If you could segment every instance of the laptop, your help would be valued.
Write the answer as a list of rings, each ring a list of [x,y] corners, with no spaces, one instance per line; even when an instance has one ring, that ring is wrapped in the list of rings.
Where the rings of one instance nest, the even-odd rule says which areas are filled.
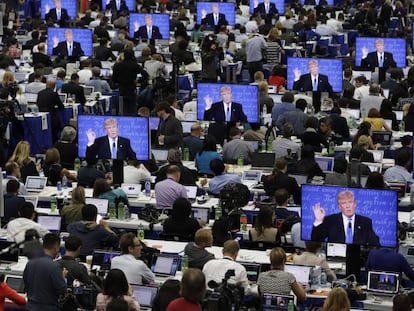
[[[197,194],[197,186],[185,186],[186,192],[187,192],[187,196],[188,200],[193,201],[195,201]]]
[[[327,253],[327,259],[330,260],[341,259],[342,261],[345,257],[346,259],[346,252],[347,248],[346,244],[334,243],[327,243],[326,246],[327,250],[326,255]]]
[[[303,185],[301,184],[306,184],[307,180],[307,176],[305,175],[300,175],[290,174],[287,176],[293,177],[296,181],[299,186]]]
[[[102,77],[106,77],[110,76],[110,68],[101,68],[100,71],[100,73]]]
[[[404,112],[405,111],[399,110],[394,110],[394,111],[396,115],[396,119],[399,121],[403,120]]]
[[[304,265],[286,264],[284,270],[294,275],[296,279],[296,281],[300,283],[306,287],[309,283],[310,278],[312,270],[313,267],[311,266]]]
[[[194,207],[192,209],[192,216],[193,218],[199,220],[197,219],[203,220],[207,225],[209,222],[209,216],[210,208]]]
[[[248,280],[253,283],[257,283],[258,277],[261,270],[261,265],[257,263],[245,262],[239,262],[241,265],[245,267],[247,275]]]
[[[0,240],[0,251],[4,251],[7,247],[8,248],[10,249],[6,252],[2,254],[0,254],[0,262],[3,263],[16,263],[18,262],[19,252],[19,247],[17,247],[15,242],[3,240]]]
[[[153,257],[151,267],[152,272],[157,276],[164,277],[170,277],[175,276],[181,261],[181,259],[180,255],[166,254],[161,253],[157,253],[153,255]]]
[[[195,122],[181,122],[183,130],[183,133],[191,133],[191,128],[194,123],[195,125]]]
[[[374,144],[380,143],[383,147],[387,147],[391,145],[392,131],[373,131],[372,138]]]
[[[405,195],[406,193],[407,185],[408,184],[404,183],[388,182],[385,184],[387,184],[390,190],[396,190],[397,192],[398,198],[403,198]]]
[[[360,111],[359,109],[355,109],[341,108],[342,112],[342,114],[348,113],[351,116],[355,119],[359,119],[360,117]]]
[[[101,250],[94,250],[93,252],[92,263],[92,267],[95,266],[100,266],[100,270],[107,271],[111,270],[110,269],[112,257],[113,258],[121,255],[119,251]]]
[[[381,163],[383,159],[384,153],[384,151],[382,150],[372,150],[368,151],[371,152],[373,154],[374,162],[379,163]]]
[[[260,182],[261,180],[262,175],[262,171],[258,170],[245,170],[247,171],[243,171],[242,176],[242,180],[248,180]]]
[[[25,186],[28,192],[34,192],[38,193],[43,191],[45,188],[47,184],[47,177],[33,176],[28,176],[26,179],[26,181]]]
[[[25,288],[23,278],[23,276],[17,275],[12,275],[8,274],[6,275],[5,276],[5,280],[4,280],[7,285],[18,293],[22,294],[25,293]]]
[[[26,202],[28,202],[32,203],[35,208],[38,206],[38,198],[39,200],[38,196],[21,195],[19,195],[19,197],[23,197],[24,198]]]
[[[252,154],[251,159],[251,164],[253,169],[273,168],[276,156],[275,153],[262,153],[256,152]]]
[[[94,91],[94,87],[92,86],[83,86],[84,93],[85,97],[90,97],[91,95]]]
[[[329,157],[315,156],[315,160],[323,172],[331,172],[333,171],[334,161],[334,157]]]
[[[385,295],[389,295],[391,296],[396,294],[399,292],[400,282],[400,274],[395,272],[373,271],[368,271],[367,291],[371,292],[375,294]]]
[[[61,227],[61,216],[55,216],[43,215],[39,215],[37,219],[37,223],[50,231],[50,232],[55,233],[60,233]]]
[[[37,102],[37,98],[38,94],[36,93],[25,93],[25,96],[28,103],[35,103]]]
[[[155,286],[137,285],[131,284],[131,288],[133,295],[139,303],[141,308],[141,309],[146,308],[151,308],[153,303],[153,301],[158,292],[158,288]]]
[[[262,309],[260,310],[267,311],[287,311],[288,309],[288,305],[290,301],[294,302],[294,296],[292,295],[288,295],[269,293],[263,293],[262,298],[261,296],[262,304]]]
[[[108,199],[90,198],[86,198],[85,200],[85,204],[92,204],[96,206],[99,215],[106,216],[108,213],[109,200]]]
[[[168,157],[168,150],[162,149],[152,149],[152,153],[156,161],[162,162],[166,162]]]
[[[197,121],[197,113],[195,112],[184,112],[184,117],[185,121]]]
[[[16,81],[21,82],[25,81],[26,79],[26,77],[27,73],[23,72],[16,72],[14,73],[15,79]]]
[[[140,195],[141,191],[141,184],[128,184],[125,183],[121,184],[121,189],[126,193],[128,197],[137,197]]]

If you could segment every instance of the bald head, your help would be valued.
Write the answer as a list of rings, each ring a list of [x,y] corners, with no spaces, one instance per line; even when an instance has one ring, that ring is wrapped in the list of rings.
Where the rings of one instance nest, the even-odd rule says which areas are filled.
[[[198,137],[201,137],[202,135],[202,128],[200,124],[196,123],[191,126],[191,135]]]

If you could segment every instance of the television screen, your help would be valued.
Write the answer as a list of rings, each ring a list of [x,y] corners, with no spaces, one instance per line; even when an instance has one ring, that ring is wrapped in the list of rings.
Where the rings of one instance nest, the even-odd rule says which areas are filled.
[[[205,25],[209,29],[214,29],[215,26],[227,25],[234,26],[235,24],[235,3],[209,2],[197,2],[197,23]]]
[[[56,10],[59,6],[59,2],[60,2],[61,10],[61,18],[63,19],[65,15],[66,14],[67,14],[67,18],[68,20],[77,18],[76,17],[77,8],[76,5],[77,1],[69,0],[41,0],[41,16],[44,20],[47,14],[49,18],[50,18],[54,20],[59,20],[58,19],[56,15]]]
[[[114,10],[116,7],[116,1],[104,0],[102,0],[102,4],[101,9],[102,7],[104,11],[106,9],[110,10]],[[135,0],[124,0],[126,6],[128,11],[133,12],[135,11]],[[120,8],[125,10],[125,7],[122,8]]]
[[[259,13],[263,12],[264,4],[264,0],[250,0],[249,9],[250,14],[253,14],[255,11]],[[285,13],[284,0],[270,0],[270,4],[269,6],[270,14],[273,6],[274,5],[275,6],[278,12],[278,14],[283,14]]]
[[[374,70],[375,67],[380,67],[387,68],[391,67],[406,68],[406,40],[397,38],[376,38],[356,37],[356,48],[355,65],[358,67],[362,67],[366,69]],[[381,52],[384,51],[382,62],[383,66],[379,66],[380,59],[377,52]]]
[[[334,5],[334,1],[332,0],[300,0],[301,5],[321,5],[325,6],[327,5],[332,6]]]
[[[257,123],[259,120],[258,85],[243,85],[199,83],[197,87],[197,120],[220,121],[245,122],[252,122]],[[230,102],[230,107],[226,104]]]
[[[56,28],[48,28],[47,51],[49,55],[70,56],[77,58],[81,56],[93,56],[92,43],[92,30],[88,29]]]
[[[287,89],[292,90],[296,90],[302,92],[312,91],[331,92],[342,92],[342,83],[343,79],[342,72],[342,61],[333,59],[303,58],[288,58],[287,65]],[[316,75],[316,82],[314,78]]]
[[[302,240],[307,240],[322,241],[334,243],[340,243],[389,247],[397,247],[397,192],[392,190],[383,190],[312,185],[302,185],[302,208],[301,212],[302,220],[301,226]]]
[[[168,14],[129,14],[129,34],[131,38],[140,39],[170,39],[170,19]]]
[[[149,142],[149,123],[148,118],[132,117],[106,116],[86,115],[78,115],[78,143],[79,157],[83,158],[88,157],[103,159],[129,159],[148,160],[150,147]]]

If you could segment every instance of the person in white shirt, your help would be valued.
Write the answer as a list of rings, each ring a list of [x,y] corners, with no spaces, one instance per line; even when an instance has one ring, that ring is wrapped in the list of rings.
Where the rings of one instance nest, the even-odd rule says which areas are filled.
[[[175,96],[176,95],[171,95],[167,97],[166,100],[172,109],[174,109],[174,117],[180,121],[184,121],[185,119],[184,113],[179,109],[178,101],[177,100]]]
[[[19,194],[21,195],[25,195],[29,194],[25,186],[21,181],[20,183],[21,174],[20,167],[16,162],[12,162],[10,161],[5,164],[4,168],[6,173],[6,177],[4,178],[3,179],[2,183],[3,189],[3,193],[6,193],[6,187],[9,180],[15,180],[19,182]]]
[[[119,269],[123,271],[127,278],[129,284],[149,284],[154,283],[155,277],[151,270],[147,266],[143,261],[138,259],[140,256],[142,247],[141,243],[136,236],[132,233],[126,233],[121,237],[120,242],[121,256],[113,257],[111,261],[111,269]]]
[[[90,59],[86,59],[82,61],[82,69],[77,72],[77,73],[79,77],[79,83],[84,84],[89,81],[92,77],[92,73],[91,68],[92,70],[91,64],[92,64]]]
[[[27,230],[32,229],[36,230],[41,238],[49,232],[49,230],[37,223],[33,220],[35,217],[35,213],[33,204],[29,202],[25,202],[19,210],[19,217],[15,219],[10,221],[7,225],[7,239],[15,242],[20,243],[24,242],[25,238],[25,234]]]
[[[207,286],[210,281],[214,281],[219,284],[224,278],[228,270],[234,270],[235,275],[231,277],[228,282],[232,284],[236,284],[243,287],[246,291],[249,287],[249,282],[247,276],[246,268],[236,261],[240,248],[239,243],[233,240],[229,240],[224,243],[222,252],[224,258],[211,260],[204,265],[203,272],[206,278],[206,282]]]
[[[198,90],[194,89],[191,94],[191,101],[188,102],[184,104],[183,108],[183,112],[197,112],[196,107],[197,109],[197,91]]]
[[[138,184],[151,178],[151,174],[143,164],[136,160],[129,160],[127,166],[124,166],[124,183],[129,184]]]

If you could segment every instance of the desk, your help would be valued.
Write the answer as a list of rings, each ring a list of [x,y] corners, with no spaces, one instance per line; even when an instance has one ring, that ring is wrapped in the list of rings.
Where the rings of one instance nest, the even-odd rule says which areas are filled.
[[[75,104],[71,105],[65,105],[64,110],[59,110],[57,111],[57,115],[61,123],[62,127],[70,124],[70,119],[72,119],[72,118],[76,120],[79,113],[79,110],[80,104]]]
[[[44,153],[48,148],[52,147],[52,136],[50,114],[44,112],[40,112],[35,114],[29,113],[24,114],[22,122],[23,127],[24,131],[24,139],[30,143],[31,149],[32,154]]]

